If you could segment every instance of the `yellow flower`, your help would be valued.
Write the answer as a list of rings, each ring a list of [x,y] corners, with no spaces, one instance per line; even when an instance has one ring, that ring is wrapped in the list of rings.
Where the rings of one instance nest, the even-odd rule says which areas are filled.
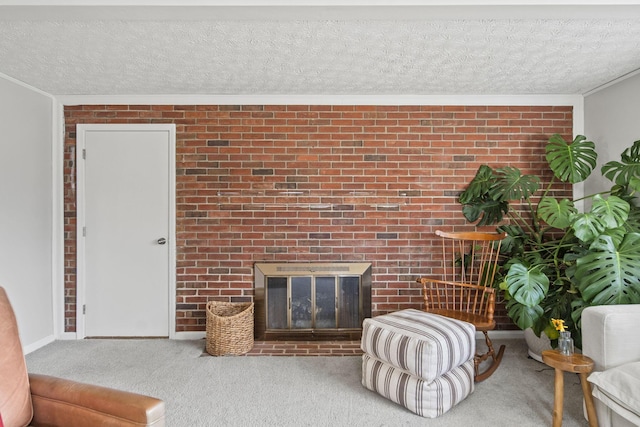
[[[551,321],[556,330],[563,332],[567,329],[565,329],[564,320],[560,319],[559,319],[551,319]]]

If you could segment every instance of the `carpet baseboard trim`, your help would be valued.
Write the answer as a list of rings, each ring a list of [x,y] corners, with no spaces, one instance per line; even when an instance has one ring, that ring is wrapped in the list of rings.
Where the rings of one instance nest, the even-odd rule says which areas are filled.
[[[179,340],[189,340],[204,339],[206,336],[206,331],[191,331],[183,332],[185,331],[181,332],[176,332],[174,336],[174,339]]]
[[[49,344],[54,341],[55,341],[55,336],[53,335],[49,335],[31,344],[27,345],[23,347],[23,352],[25,355],[30,353]]]

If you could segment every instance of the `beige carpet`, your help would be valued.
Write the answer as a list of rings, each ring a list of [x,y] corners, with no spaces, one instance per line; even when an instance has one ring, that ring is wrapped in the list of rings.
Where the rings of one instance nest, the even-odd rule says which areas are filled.
[[[447,427],[460,426],[534,427],[551,425],[553,398],[554,370],[526,357],[526,346],[522,340],[497,341],[508,345],[502,365],[492,377],[476,386],[474,393],[443,416],[435,419],[422,418],[362,387],[361,382],[361,358],[356,356],[332,357],[281,357],[273,356],[241,357],[214,357],[203,354],[204,341],[139,340],[84,340],[80,341],[57,341],[26,356],[29,370],[151,395],[165,400],[167,407],[167,425],[173,427],[222,426],[427,426]],[[588,426],[582,415],[582,396],[578,377],[574,374],[565,374],[565,406],[563,427]]]

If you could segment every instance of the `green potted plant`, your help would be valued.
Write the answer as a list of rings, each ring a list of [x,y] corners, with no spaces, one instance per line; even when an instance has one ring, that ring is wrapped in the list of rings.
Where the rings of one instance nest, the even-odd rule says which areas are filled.
[[[493,168],[487,165],[480,166],[476,175],[459,197],[465,219],[480,226],[496,225],[499,231],[508,233],[501,250],[503,258],[498,286],[503,292],[509,317],[522,329],[531,328],[537,336],[545,331],[554,345],[557,335],[550,319],[564,319],[578,346],[581,342],[580,317],[583,309],[591,305],[640,303],[640,208],[635,204],[634,195],[640,188],[640,140],[622,153],[620,162],[610,161],[601,168],[602,175],[614,182],[609,191],[587,196],[581,199],[590,208],[584,212],[577,210],[578,200],[553,198],[554,184],[560,182],[574,184],[581,182],[589,177],[595,168],[597,156],[594,143],[579,135],[570,143],[557,134],[551,137],[546,148],[546,159],[553,176],[543,187],[541,178],[536,175],[523,175],[518,168],[508,166]]]

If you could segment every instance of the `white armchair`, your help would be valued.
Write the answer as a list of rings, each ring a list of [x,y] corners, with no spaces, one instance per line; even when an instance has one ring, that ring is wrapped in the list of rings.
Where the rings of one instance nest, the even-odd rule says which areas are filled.
[[[633,305],[616,305],[589,307],[582,312],[583,354],[593,359],[595,363],[594,371],[588,378],[593,388],[594,401],[600,427],[631,427],[640,425],[640,304]]]

